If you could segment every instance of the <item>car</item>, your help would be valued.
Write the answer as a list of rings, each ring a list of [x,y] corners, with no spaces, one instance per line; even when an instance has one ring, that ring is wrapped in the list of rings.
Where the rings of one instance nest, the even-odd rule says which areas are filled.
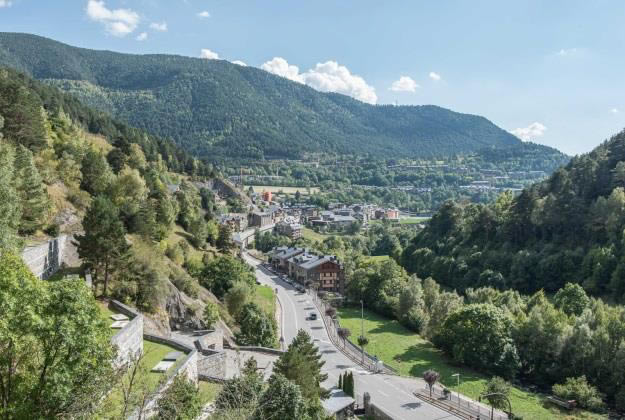
[[[314,313],[310,313],[309,318],[311,320],[317,320],[317,314],[313,312]]]

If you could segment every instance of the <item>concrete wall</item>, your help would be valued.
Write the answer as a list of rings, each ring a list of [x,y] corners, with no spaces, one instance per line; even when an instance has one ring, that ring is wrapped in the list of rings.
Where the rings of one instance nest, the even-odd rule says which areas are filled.
[[[60,236],[44,243],[34,246],[30,246],[25,248],[22,253],[22,258],[34,275],[45,280],[52,276],[61,266],[64,261],[66,247],[72,245],[68,242],[71,240],[67,235],[60,235]]]
[[[121,366],[135,356],[143,352],[143,316],[127,306],[114,300],[110,302],[110,307],[114,310],[127,316],[130,318],[130,322],[116,334],[111,339],[111,343],[116,347],[118,352],[115,366]]]

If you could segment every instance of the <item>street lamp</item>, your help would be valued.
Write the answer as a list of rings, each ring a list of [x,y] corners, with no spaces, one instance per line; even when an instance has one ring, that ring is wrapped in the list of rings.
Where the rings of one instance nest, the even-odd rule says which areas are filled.
[[[459,381],[460,374],[456,373],[451,375],[452,377],[456,377],[457,379],[457,388],[458,402],[460,403],[459,383]]]
[[[361,336],[365,337],[364,336],[364,304],[362,299],[360,300],[361,306]]]

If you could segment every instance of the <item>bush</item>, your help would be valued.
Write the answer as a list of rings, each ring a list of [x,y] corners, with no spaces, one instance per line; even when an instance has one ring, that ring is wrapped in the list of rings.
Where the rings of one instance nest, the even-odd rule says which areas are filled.
[[[487,383],[486,388],[484,392],[486,394],[500,394],[498,395],[493,395],[486,397],[490,405],[498,409],[505,410],[509,409],[508,403],[506,399],[509,395],[511,388],[510,384],[500,377],[495,376]]]
[[[173,267],[170,277],[170,281],[175,285],[177,289],[183,292],[189,296],[193,298],[197,298],[199,291],[199,285],[195,279],[190,276],[183,270],[177,267]]]
[[[55,223],[53,224],[52,224],[45,229],[45,233],[50,236],[52,237],[56,237],[59,235],[60,229],[59,225]]]
[[[71,192],[68,197],[68,199],[76,208],[81,209],[86,209],[89,205],[91,201],[91,197],[89,193],[85,191],[81,190],[77,190]]]
[[[201,414],[202,407],[197,387],[187,379],[185,375],[177,375],[173,382],[165,392],[162,397],[158,402],[158,419],[192,420],[196,418]]]
[[[557,384],[552,387],[552,392],[557,396],[565,400],[576,400],[579,406],[593,411],[600,412],[604,410],[603,396],[595,387],[588,383],[585,376],[581,376],[576,378],[567,378],[564,384]]]

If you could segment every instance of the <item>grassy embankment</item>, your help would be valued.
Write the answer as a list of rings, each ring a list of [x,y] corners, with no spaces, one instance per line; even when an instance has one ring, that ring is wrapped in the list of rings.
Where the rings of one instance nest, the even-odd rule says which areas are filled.
[[[365,349],[371,354],[375,355],[397,370],[401,375],[420,377],[425,370],[433,369],[441,374],[441,383],[446,387],[475,399],[483,392],[489,377],[468,368],[454,365],[445,355],[428,341],[411,331],[400,325],[398,321],[385,318],[370,311],[365,311],[364,331],[370,342]],[[545,419],[598,419],[604,417],[588,412],[579,410],[574,412],[563,411],[545,402],[544,395],[528,392],[515,387],[511,391],[510,399],[514,413],[526,419],[538,420]],[[361,327],[360,308],[342,308],[338,310],[342,326],[352,330],[352,337],[359,337]],[[457,379],[451,375],[460,372],[460,386],[457,385]]]
[[[156,390],[161,382],[166,379],[168,373],[174,371],[184,360],[183,356],[171,367],[164,373],[158,373],[149,371],[170,352],[176,351],[176,349],[165,345],[144,340],[144,355],[140,362],[140,366],[135,381],[135,390],[150,393]],[[121,383],[117,383],[102,405],[101,410],[97,418],[106,419],[120,418],[123,410],[123,396]]]

